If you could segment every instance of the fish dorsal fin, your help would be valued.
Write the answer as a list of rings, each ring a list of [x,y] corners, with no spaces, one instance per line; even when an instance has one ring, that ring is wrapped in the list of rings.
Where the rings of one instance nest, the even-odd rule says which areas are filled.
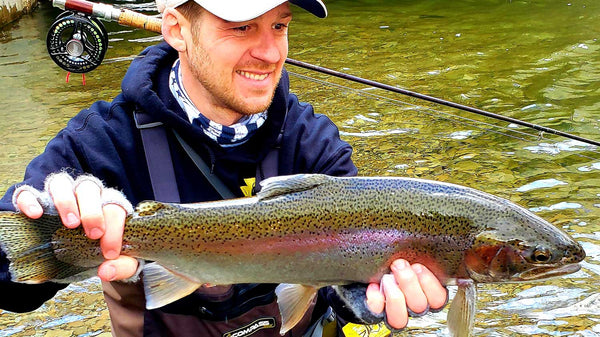
[[[147,263],[143,269],[143,277],[144,289],[146,300],[146,308],[150,310],[161,307],[184,297],[190,294],[200,287],[202,284],[189,279],[179,274],[175,274],[164,267],[156,263]]]
[[[447,321],[451,336],[456,337],[466,337],[470,336],[473,326],[476,309],[476,284],[470,280],[458,280],[458,290],[451,304],[448,312]]]
[[[134,214],[136,214],[140,216],[146,216],[153,215],[157,213],[162,210],[170,208],[174,206],[156,201],[142,201],[136,206]]]
[[[282,321],[280,332],[281,335],[283,335],[294,327],[303,317],[316,296],[318,288],[310,286],[295,284],[279,284],[275,291]]]
[[[266,179],[261,182],[261,190],[257,195],[260,201],[261,200],[272,198],[280,195],[308,190],[327,182],[333,178],[323,174],[297,174],[295,175],[279,176]]]

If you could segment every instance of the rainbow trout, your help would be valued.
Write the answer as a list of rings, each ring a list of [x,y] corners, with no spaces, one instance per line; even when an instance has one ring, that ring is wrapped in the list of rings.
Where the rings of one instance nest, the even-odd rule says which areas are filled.
[[[357,283],[379,282],[393,260],[400,258],[424,264],[446,285],[459,285],[459,290],[449,310],[448,323],[453,335],[462,336],[469,335],[474,317],[475,283],[533,280],[576,272],[585,255],[582,247],[567,234],[527,210],[508,201],[467,187],[419,179],[387,177],[333,177],[315,173],[271,178],[264,181],[260,192],[254,197],[193,204],[168,204],[150,201],[140,203],[126,221],[122,254],[153,261],[144,266],[144,280],[148,308],[160,307],[191,293],[203,284],[280,283],[277,293],[282,319],[281,333],[287,332],[301,318],[320,287],[333,285],[343,298],[350,299],[345,286]],[[98,241],[88,239],[81,230],[65,229],[56,215],[46,215],[35,221],[16,213],[3,211],[0,215],[0,244],[10,260],[10,272],[15,282],[72,281],[87,277],[103,261]],[[348,300],[359,316],[369,310],[355,300]]]

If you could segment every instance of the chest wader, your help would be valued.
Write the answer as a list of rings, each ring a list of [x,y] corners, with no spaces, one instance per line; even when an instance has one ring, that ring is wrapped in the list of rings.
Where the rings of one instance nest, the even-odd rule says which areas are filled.
[[[105,288],[105,297],[111,313],[111,322],[115,336],[122,337],[170,336],[185,337],[191,336],[222,337],[264,337],[279,336],[280,316],[274,293],[274,286],[259,284],[202,287],[191,295],[160,309],[148,311],[143,307],[144,299],[142,282],[134,286],[118,282],[102,283]],[[159,122],[154,121],[150,115],[137,110],[134,115],[137,127],[140,131],[155,200],[166,202],[181,202],[178,190],[167,137],[167,129]],[[236,197],[216,175],[212,174],[208,166],[192,148],[173,129],[172,131],[179,143],[201,172],[223,199]],[[309,327],[313,306],[298,325],[287,334],[287,336],[309,337],[322,337],[324,323],[332,321],[333,313],[330,308],[325,316],[321,317],[313,325]],[[256,168],[255,187],[259,188],[259,182],[265,178],[277,175],[279,147],[284,131],[282,129],[273,148]],[[335,330],[331,336],[335,336]]]

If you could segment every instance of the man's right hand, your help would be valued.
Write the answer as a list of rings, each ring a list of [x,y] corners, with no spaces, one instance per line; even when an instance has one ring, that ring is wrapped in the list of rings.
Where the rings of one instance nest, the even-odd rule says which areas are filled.
[[[106,261],[99,266],[98,275],[103,281],[113,281],[127,279],[134,275],[138,266],[137,260],[131,257],[120,255],[121,250],[124,226],[127,211],[122,204],[107,202],[103,199],[103,194],[107,189],[102,186],[100,182],[93,179],[78,179],[76,183],[67,173],[59,173],[51,176],[46,184],[46,188],[57,211],[64,225],[68,228],[75,228],[82,225],[87,237],[94,240],[99,239],[102,252]],[[43,208],[38,199],[30,190],[25,189],[20,191],[16,197],[16,207],[28,217],[36,219],[42,216]]]

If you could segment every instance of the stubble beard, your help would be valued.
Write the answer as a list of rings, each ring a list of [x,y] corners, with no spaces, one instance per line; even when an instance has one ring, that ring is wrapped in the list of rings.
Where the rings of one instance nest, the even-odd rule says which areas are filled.
[[[201,47],[199,43],[196,43],[194,52],[188,52],[187,54],[192,74],[195,78],[204,88],[213,100],[212,105],[223,109],[227,109],[245,115],[250,115],[260,113],[266,111],[271,104],[275,93],[275,88],[273,88],[267,103],[256,105],[252,105],[244,100],[244,98],[237,95],[233,89],[227,82],[223,75],[216,73],[211,73],[210,69],[216,69],[213,62],[206,51]],[[279,83],[281,76],[281,72],[277,73],[277,81],[274,83]]]

